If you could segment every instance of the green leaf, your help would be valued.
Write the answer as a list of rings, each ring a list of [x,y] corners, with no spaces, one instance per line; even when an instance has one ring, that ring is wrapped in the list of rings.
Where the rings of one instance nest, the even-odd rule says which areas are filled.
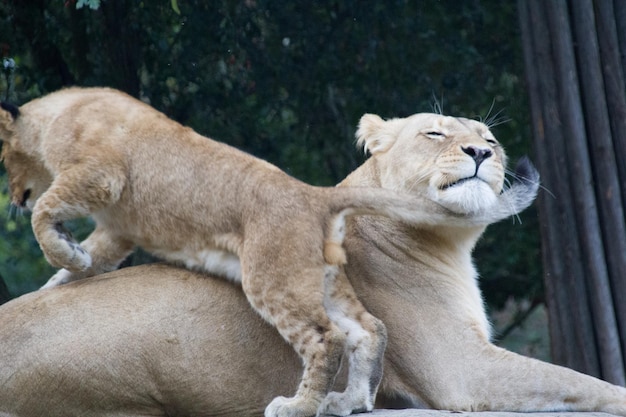
[[[171,6],[175,13],[180,15],[181,14],[180,10],[178,6],[177,0],[171,0]]]

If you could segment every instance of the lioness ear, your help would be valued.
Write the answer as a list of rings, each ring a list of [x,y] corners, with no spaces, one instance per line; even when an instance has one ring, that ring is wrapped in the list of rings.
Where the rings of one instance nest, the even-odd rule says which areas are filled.
[[[384,152],[390,148],[394,141],[394,137],[393,136],[386,127],[387,122],[377,115],[371,114],[366,114],[361,117],[356,135],[357,139],[357,146],[362,146],[365,152],[369,152],[373,155]]]
[[[0,102],[0,141],[8,141],[11,135],[12,129],[13,131],[12,125],[15,120],[20,115],[19,108],[11,104],[3,102]]]

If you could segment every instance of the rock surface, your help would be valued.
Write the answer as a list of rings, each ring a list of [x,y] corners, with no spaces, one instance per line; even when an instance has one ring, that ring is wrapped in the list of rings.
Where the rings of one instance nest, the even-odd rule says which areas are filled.
[[[552,412],[530,413],[498,412],[459,412],[424,409],[407,409],[405,410],[375,410],[371,413],[367,414],[359,414],[364,417],[370,415],[374,417],[613,417],[612,414],[597,412]]]

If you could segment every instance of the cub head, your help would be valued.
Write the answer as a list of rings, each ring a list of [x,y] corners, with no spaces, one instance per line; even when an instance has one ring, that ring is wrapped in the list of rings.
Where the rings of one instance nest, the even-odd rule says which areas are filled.
[[[505,152],[486,125],[477,121],[466,119],[427,113],[419,113],[406,118],[398,118],[385,121],[376,115],[366,114],[361,118],[357,134],[358,144],[371,153],[379,170],[381,187],[416,194],[422,194],[457,213],[470,213],[487,210],[496,202],[499,194],[503,191],[506,160]]]
[[[24,116],[17,107],[3,102],[0,106],[0,141],[2,148],[0,159],[3,162],[8,175],[9,185],[12,201],[15,206],[32,209],[37,198],[48,188],[52,181],[52,177],[36,155],[36,150],[28,150],[20,137],[24,135],[25,124],[20,122]]]

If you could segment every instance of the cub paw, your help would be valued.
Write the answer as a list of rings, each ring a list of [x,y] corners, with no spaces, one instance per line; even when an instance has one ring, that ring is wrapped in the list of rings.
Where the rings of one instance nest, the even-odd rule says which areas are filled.
[[[56,233],[55,239],[44,239],[40,242],[44,253],[49,263],[53,266],[66,269],[70,271],[84,271],[92,265],[92,261],[91,257],[87,251],[74,241],[70,234],[63,228],[61,224],[57,224],[54,229]]]
[[[49,279],[44,286],[39,289],[44,289],[51,288],[67,283],[73,280],[73,274],[69,271],[65,269],[60,270]]]
[[[348,393],[330,392],[322,402],[318,409],[318,415],[342,416],[347,416],[353,413],[358,413],[369,412],[373,410],[373,404],[367,397],[361,398],[357,395],[351,395]]]
[[[311,417],[317,415],[317,410],[319,405],[319,401],[304,399],[306,398],[296,397],[289,398],[280,396],[275,398],[266,408],[264,415],[266,417]]]
[[[71,271],[83,271],[90,267],[92,263],[91,256],[77,243],[69,241],[60,241],[55,251],[50,251],[46,253],[46,258],[51,265],[57,267],[64,268]]]

